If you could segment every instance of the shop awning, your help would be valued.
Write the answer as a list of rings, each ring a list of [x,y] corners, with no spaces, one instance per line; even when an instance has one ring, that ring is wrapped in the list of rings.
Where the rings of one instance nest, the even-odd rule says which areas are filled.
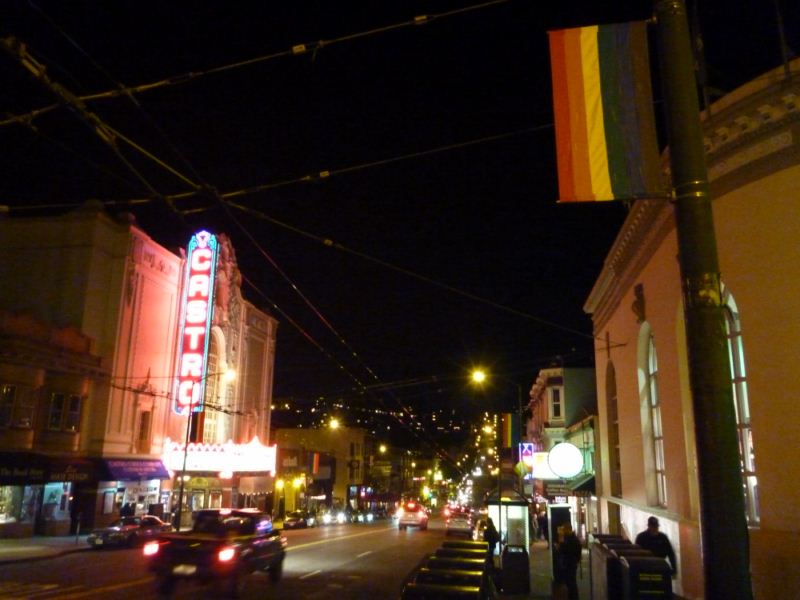
[[[104,462],[110,476],[110,480],[134,480],[157,479],[170,479],[170,476],[162,461],[157,459],[148,460],[124,459],[104,459]]]
[[[573,492],[584,492],[595,493],[595,475],[590,473],[591,474],[585,474],[567,482],[567,488]]]

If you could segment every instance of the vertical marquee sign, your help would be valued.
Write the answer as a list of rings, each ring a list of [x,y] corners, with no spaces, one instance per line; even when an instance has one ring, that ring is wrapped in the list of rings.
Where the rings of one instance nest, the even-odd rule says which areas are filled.
[[[213,308],[213,298],[218,250],[218,244],[215,236],[205,231],[200,231],[191,238],[188,247],[185,278],[183,287],[181,320],[179,330],[178,357],[173,410],[179,414],[187,414],[188,410],[199,412],[203,410],[203,405],[208,349],[210,341],[210,331]]]

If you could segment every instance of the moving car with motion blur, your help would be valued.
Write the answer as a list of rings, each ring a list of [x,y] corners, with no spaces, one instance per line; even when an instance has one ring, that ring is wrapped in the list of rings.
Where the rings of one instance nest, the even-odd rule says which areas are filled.
[[[445,517],[446,533],[447,536],[456,535],[462,535],[471,538],[473,533],[474,523],[471,511],[468,509],[457,507],[446,507],[443,513]]]
[[[171,532],[173,529],[171,525],[152,515],[130,516],[123,517],[113,522],[107,527],[94,529],[87,537],[88,545],[97,549],[110,546],[121,546],[132,547],[156,538],[161,534]]]
[[[421,530],[427,530],[429,517],[427,511],[423,505],[418,502],[413,501],[409,501],[404,503],[398,508],[396,513],[398,520],[398,528],[403,531],[409,527],[417,527]]]
[[[283,524],[284,529],[292,529],[314,527],[317,523],[317,518],[315,514],[305,510],[298,510],[287,513],[284,519]]]
[[[185,533],[166,534],[144,546],[143,551],[148,563],[148,569],[156,574],[156,583],[158,595],[169,596],[173,594],[177,583],[182,580],[191,580],[206,584],[213,583],[220,587],[224,594],[235,597],[239,596],[243,590],[245,576],[256,571],[265,571],[273,583],[280,581],[287,544],[286,538],[274,529],[270,516],[255,509],[206,509],[198,511],[192,530]]]

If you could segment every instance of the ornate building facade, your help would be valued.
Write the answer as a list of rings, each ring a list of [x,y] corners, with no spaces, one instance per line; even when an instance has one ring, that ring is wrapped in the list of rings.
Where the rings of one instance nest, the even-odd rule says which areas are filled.
[[[44,218],[6,218],[0,221],[0,305],[4,316],[0,336],[16,340],[0,357],[0,450],[3,464],[0,477],[0,515],[0,535],[57,534],[107,523],[118,517],[123,505],[137,513],[168,514],[176,508],[177,481],[184,479],[186,508],[238,504],[242,494],[265,494],[271,487],[270,470],[250,466],[238,471],[233,461],[224,476],[205,459],[212,452],[235,452],[246,443],[249,455],[267,451],[277,321],[241,297],[241,277],[229,238],[219,235],[215,305],[211,324],[205,399],[208,407],[187,431],[187,417],[172,410],[185,254],[172,252],[155,242],[128,216],[112,219],[98,203],[89,203],[69,214]],[[189,458],[186,472],[176,473],[175,454]],[[238,374],[230,383],[218,376],[226,368]],[[193,444],[183,448],[187,432]]]
[[[728,348],[739,441],[742,484],[749,534],[751,575],[756,599],[800,597],[800,576],[794,566],[800,558],[800,486],[795,475],[800,453],[794,439],[800,381],[795,375],[794,349],[800,342],[800,322],[795,316],[800,308],[800,258],[796,240],[800,225],[800,127],[800,61],[793,61],[789,78],[782,68],[771,71],[716,102],[702,115],[728,334]],[[600,432],[598,491],[603,532],[623,533],[632,539],[645,528],[648,516],[656,514],[679,555],[680,569],[673,588],[685,599],[703,597],[703,569],[694,419],[689,381],[674,212],[666,201],[636,201],[611,250],[584,309],[592,315],[596,344]]]

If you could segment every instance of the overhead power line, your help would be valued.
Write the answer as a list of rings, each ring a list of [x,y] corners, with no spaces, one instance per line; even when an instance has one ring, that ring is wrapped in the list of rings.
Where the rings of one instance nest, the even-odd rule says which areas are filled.
[[[153,82],[132,86],[119,86],[114,89],[75,97],[84,102],[130,96],[170,86],[182,85],[206,76],[239,69],[279,58],[315,53],[325,48],[341,43],[360,39],[403,28],[422,25],[446,18],[509,2],[512,0],[490,0],[490,1],[445,12],[418,16],[393,24],[342,36],[328,40],[294,44],[291,48],[221,66],[200,70],[195,70],[161,79]],[[0,126],[12,124],[26,123],[39,116],[61,107],[61,104],[53,104],[48,106],[36,109],[22,115],[14,115],[0,121]],[[75,42],[67,36],[71,43],[76,46]],[[47,16],[51,24],[55,25]],[[42,12],[36,7],[37,11]]]

